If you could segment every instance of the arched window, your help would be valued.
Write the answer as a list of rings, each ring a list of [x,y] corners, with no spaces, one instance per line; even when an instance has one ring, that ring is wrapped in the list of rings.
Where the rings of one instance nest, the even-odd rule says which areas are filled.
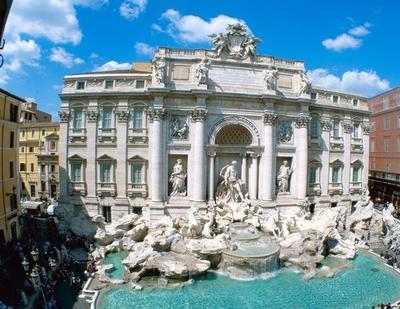
[[[250,145],[252,142],[252,136],[250,132],[244,127],[240,125],[236,124],[232,124],[226,126],[219,131],[216,137],[215,142],[216,144],[225,145]]]

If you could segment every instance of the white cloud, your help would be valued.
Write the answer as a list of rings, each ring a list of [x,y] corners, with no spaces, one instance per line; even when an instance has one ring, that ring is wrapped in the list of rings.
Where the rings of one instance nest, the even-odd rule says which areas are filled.
[[[99,55],[93,52],[92,52],[89,57],[91,59],[95,59],[99,58]]]
[[[363,41],[360,37],[365,36],[370,33],[369,29],[372,25],[369,23],[364,23],[363,25],[357,26],[350,29],[347,33],[343,33],[339,35],[335,38],[329,38],[322,41],[322,45],[327,49],[330,49],[339,52],[346,49],[356,49],[361,46]]]
[[[32,97],[28,97],[24,99],[28,102],[36,102],[36,99]]]
[[[103,6],[109,3],[109,0],[72,0],[73,4],[82,6],[87,7],[94,9],[98,9]]]
[[[120,11],[120,15],[129,20],[133,20],[139,17],[140,14],[145,11],[147,4],[147,0],[124,0],[120,6],[119,11]]]
[[[167,23],[165,27],[157,24],[152,24],[152,29],[158,31],[165,32],[178,41],[189,43],[207,42],[211,39],[207,36],[211,34],[225,32],[228,24],[239,23],[246,24],[243,20],[224,15],[219,15],[210,19],[207,21],[198,16],[192,15],[181,15],[178,10],[169,9],[161,15],[161,19],[166,21]]]
[[[51,49],[51,54],[49,58],[52,62],[56,62],[61,64],[68,68],[70,68],[74,66],[74,65],[78,65],[84,63],[84,61],[80,58],[76,57],[72,54],[66,51],[64,48],[60,47],[55,47]]]
[[[369,97],[373,96],[390,88],[389,82],[379,77],[377,73],[373,71],[364,71],[352,70],[344,72],[341,78],[332,74],[328,70],[321,68],[309,71],[308,75],[314,86],[319,86],[323,88],[354,93],[363,95]]]
[[[132,65],[131,63],[119,63],[115,61],[110,61],[108,62],[95,68],[94,71],[103,71],[122,70],[129,69],[133,66]]]
[[[7,42],[4,48],[3,54],[5,58],[5,62],[4,69],[10,72],[17,73],[23,73],[23,65],[34,66],[34,67],[39,65],[38,61],[40,60],[41,56],[41,50],[39,45],[32,39],[28,40],[23,40],[18,36],[15,41]]]
[[[59,91],[63,89],[63,85],[54,84],[53,86],[52,84],[52,88],[57,91]]]
[[[141,42],[137,42],[135,45],[135,49],[137,54],[151,57],[153,56],[155,49],[155,48],[146,43]]]

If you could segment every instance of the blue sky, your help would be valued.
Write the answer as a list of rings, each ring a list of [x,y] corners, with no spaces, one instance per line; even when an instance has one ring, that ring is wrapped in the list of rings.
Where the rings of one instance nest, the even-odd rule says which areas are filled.
[[[211,48],[211,43],[208,39],[207,34],[223,31],[227,23],[239,20],[245,23],[253,34],[264,41],[258,47],[258,53],[284,58],[304,60],[309,76],[315,85],[372,96],[376,94],[400,85],[400,59],[398,55],[400,48],[400,34],[399,1],[341,1],[290,0],[284,1],[248,1],[222,0],[218,1],[150,0],[14,0],[6,28],[6,46],[3,52],[7,62],[0,70],[0,86],[22,97],[35,99],[41,109],[56,115],[60,104],[58,96],[65,74],[106,69],[128,68],[131,62],[150,60],[153,49],[158,46]]]

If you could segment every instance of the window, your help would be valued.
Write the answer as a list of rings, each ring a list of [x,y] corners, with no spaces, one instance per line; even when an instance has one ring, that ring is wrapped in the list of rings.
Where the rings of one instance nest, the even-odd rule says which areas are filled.
[[[353,128],[353,138],[359,138],[360,136],[360,125],[358,123],[354,123]]]
[[[15,193],[14,193],[10,195],[10,205],[11,211],[13,211],[17,209],[17,197]]]
[[[40,171],[43,176],[45,173],[45,169],[46,167],[43,163],[40,167],[41,170]]]
[[[41,131],[41,135],[44,136],[46,135],[46,133],[45,129],[42,129]]]
[[[333,132],[333,136],[336,137],[340,137],[340,122],[339,120],[335,120],[334,119],[332,128]]]
[[[376,131],[375,123],[373,121],[370,125],[370,131],[371,133]]]
[[[353,169],[352,182],[360,182],[361,171],[361,167],[357,166],[354,166]]]
[[[55,165],[51,165],[51,172],[55,172]]]
[[[25,147],[22,146],[21,148],[21,152],[24,153],[25,151]]]
[[[29,147],[29,151],[30,153],[34,152],[34,147]]]
[[[35,135],[35,129],[32,129],[31,133],[31,137],[34,137]]]
[[[22,130],[22,137],[25,137],[26,131],[24,130]]]
[[[391,164],[392,163],[388,162],[387,161],[386,166],[385,168],[386,172],[390,172],[391,170]]]
[[[26,167],[25,163],[20,163],[20,171],[25,172],[26,171]]]
[[[132,207],[132,212],[138,215],[142,215],[142,207]]]
[[[102,124],[102,128],[111,128],[112,116],[112,110],[110,109],[107,109],[103,110]]]
[[[56,149],[56,142],[55,141],[51,141],[50,144],[50,150],[55,151]]]
[[[333,103],[339,103],[339,96],[335,95],[333,95],[332,98]]]
[[[313,92],[311,92],[311,99],[317,99],[317,93]]]
[[[353,99],[352,102],[354,107],[357,107],[359,102],[358,99]]]
[[[77,81],[76,85],[76,89],[79,90],[83,90],[85,87],[85,81]]]
[[[340,180],[340,167],[336,166],[332,167],[332,183],[338,183],[342,182]]]
[[[72,163],[71,166],[71,180],[74,182],[80,182],[81,180],[81,163]]]
[[[13,135],[15,135],[14,131],[10,131],[10,138],[9,145],[10,143],[10,148],[14,148],[14,142],[15,136]]]
[[[145,83],[144,80],[137,80],[136,83],[136,88],[139,89],[144,88]]]
[[[10,104],[10,121],[13,122],[18,122],[18,106],[14,105],[15,104]]]
[[[384,152],[389,152],[390,150],[390,139],[389,137],[385,137],[384,140]]]
[[[73,117],[73,128],[78,129],[82,128],[83,126],[83,111],[81,110],[74,110]]]
[[[35,185],[30,185],[30,193],[31,197],[35,197],[36,193],[36,190]]]
[[[384,129],[386,130],[390,129],[390,118],[385,118],[384,121]]]
[[[33,172],[34,172],[34,163],[31,163],[30,166],[30,171]]]
[[[400,152],[400,135],[398,136],[397,137],[397,152]]]
[[[41,181],[41,190],[42,192],[46,191],[46,182],[45,181]]]
[[[370,144],[371,152],[375,152],[375,140],[372,140],[371,138]]]
[[[142,174],[143,167],[142,164],[132,164],[131,167],[131,182],[135,184],[139,184],[143,183],[143,179]]]
[[[9,163],[9,178],[13,178],[14,176],[14,163],[15,162],[11,161]]]
[[[337,204],[337,202],[332,202],[331,204],[331,208],[333,208],[337,207],[338,202]]]
[[[319,137],[318,118],[314,117],[311,119],[310,126],[310,137],[314,139]]]
[[[136,129],[142,128],[143,112],[142,110],[135,110],[133,114],[133,127]]]
[[[105,83],[105,89],[112,89],[114,85],[114,81],[112,80],[106,80]]]
[[[111,182],[111,164],[109,163],[101,163],[100,166],[100,182],[107,183]]]
[[[102,209],[102,214],[106,222],[109,223],[111,222],[111,207],[107,206],[103,206]]]
[[[397,121],[398,119],[397,123],[397,127],[400,128],[400,116],[398,116],[398,117]]]
[[[317,170],[318,170],[316,166],[311,166],[309,170],[309,184],[313,184],[317,183]]]

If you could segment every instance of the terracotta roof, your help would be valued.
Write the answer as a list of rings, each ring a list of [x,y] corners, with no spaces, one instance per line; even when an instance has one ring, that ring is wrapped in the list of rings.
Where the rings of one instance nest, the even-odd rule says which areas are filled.
[[[28,123],[23,123],[22,122],[21,127],[25,128],[34,127],[54,127],[59,126],[59,123],[57,122],[26,122]]]

